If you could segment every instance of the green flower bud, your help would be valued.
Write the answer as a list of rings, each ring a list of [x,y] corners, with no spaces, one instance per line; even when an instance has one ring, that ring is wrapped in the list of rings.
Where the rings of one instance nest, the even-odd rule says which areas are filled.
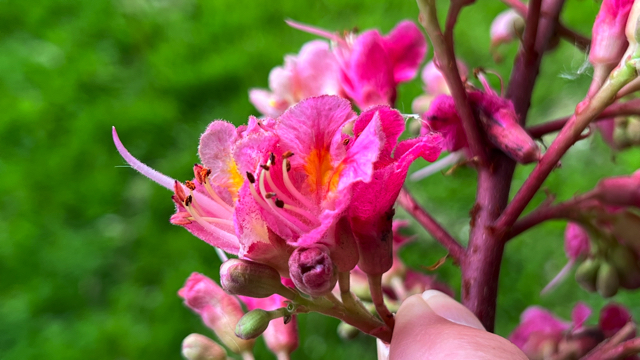
[[[255,338],[262,334],[267,328],[270,322],[274,317],[271,312],[260,309],[254,309],[244,315],[236,325],[235,334],[240,338],[246,340]]]
[[[281,279],[278,271],[271,267],[263,264],[241,259],[231,259],[226,261],[221,265],[220,272],[220,281],[223,289],[228,293],[256,298],[265,298],[277,293],[289,299],[293,299],[296,295],[281,283]]]
[[[601,260],[598,258],[588,258],[579,265],[576,270],[575,278],[579,285],[584,289],[590,292],[596,292],[596,280],[597,274],[601,264]]]
[[[614,266],[607,262],[603,262],[599,269],[597,273],[596,286],[598,293],[605,298],[613,296],[617,293],[619,286],[619,277],[617,272]]]
[[[608,259],[617,271],[620,279],[620,285],[625,288],[632,289],[640,287],[640,268],[638,265],[637,258],[630,249],[624,246],[616,246],[609,250]]]

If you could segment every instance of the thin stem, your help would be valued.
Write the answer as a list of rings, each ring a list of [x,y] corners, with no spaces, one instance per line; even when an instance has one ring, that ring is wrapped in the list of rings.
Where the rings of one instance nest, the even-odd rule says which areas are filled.
[[[475,0],[452,0],[449,8],[445,25],[445,29],[444,36],[447,46],[453,49],[454,43],[453,35],[453,31],[458,19],[460,13],[463,7],[467,6],[475,2]]]
[[[467,95],[463,84],[461,80],[453,47],[448,45],[441,31],[436,12],[435,0],[416,0],[420,11],[420,22],[431,40],[434,50],[436,60],[445,79],[455,103],[456,110],[462,120],[463,127],[472,155],[471,157],[478,156],[481,165],[487,166],[487,156],[484,144],[472,109],[467,99]]]
[[[553,219],[560,219],[575,220],[579,218],[580,210],[578,206],[583,208],[598,204],[597,201],[591,200],[591,193],[587,193],[585,194],[552,206],[545,205],[538,208],[519,220],[512,226],[510,231],[507,236],[507,241],[517,236],[535,226],[545,221]]]
[[[615,103],[609,106],[593,119],[593,121],[597,121],[612,118],[617,116],[632,115],[636,115],[640,114],[640,99],[636,99],[621,103]],[[571,118],[570,116],[547,122],[527,128],[528,133],[534,138],[539,138],[549,133],[561,130],[564,126]]]
[[[372,300],[378,314],[389,328],[393,329],[395,324],[394,316],[385,305],[384,300],[381,281],[382,277],[381,275],[371,275],[367,274]]]
[[[591,39],[580,34],[575,31],[568,28],[558,20],[557,32],[561,37],[570,42],[578,48],[583,51],[587,51],[589,48],[591,43]],[[528,14],[528,8],[526,4],[518,0],[501,0],[506,4],[518,12],[522,16],[526,18]]]
[[[635,333],[636,327],[633,322],[629,322],[609,339],[601,343],[580,360],[607,360],[620,359],[633,354],[640,352],[640,339],[636,338],[624,341]]]
[[[253,353],[247,351],[242,353],[241,352],[241,356],[243,360],[255,360]]]
[[[495,227],[500,231],[507,231],[521,213],[565,153],[580,137],[582,133],[592,120],[598,116],[605,108],[613,102],[618,91],[625,85],[637,76],[635,68],[631,63],[626,62],[614,70],[600,90],[591,99],[587,99],[577,105],[575,113],[563,128],[539,162],[499,219],[495,222]]]
[[[449,255],[457,262],[460,263],[463,259],[465,255],[465,250],[463,246],[446,231],[427,211],[423,209],[406,189],[402,189],[398,198],[398,203],[413,217],[441,244],[449,251]]]

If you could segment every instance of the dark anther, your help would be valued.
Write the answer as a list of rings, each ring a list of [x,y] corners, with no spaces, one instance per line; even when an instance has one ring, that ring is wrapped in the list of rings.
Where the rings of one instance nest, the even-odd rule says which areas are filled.
[[[275,205],[279,208],[283,208],[285,204],[283,203],[285,202],[280,199],[278,199],[275,201]]]
[[[246,175],[251,184],[255,183],[256,180],[253,174],[249,172],[247,172]]]
[[[192,191],[196,189],[196,185],[191,181],[187,180],[185,183],[185,186],[191,190],[192,190]]]
[[[266,171],[269,171],[270,167],[268,165],[260,164],[260,167]]]

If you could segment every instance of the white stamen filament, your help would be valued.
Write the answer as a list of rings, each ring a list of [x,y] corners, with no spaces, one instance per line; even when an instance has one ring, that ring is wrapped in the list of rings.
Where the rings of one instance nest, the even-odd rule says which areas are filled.
[[[188,207],[185,203],[186,210],[193,216],[194,220],[206,230],[213,234],[219,236],[229,242],[237,243],[238,239],[235,235],[223,230],[216,227],[204,220],[190,205]]]
[[[220,205],[231,214],[233,213],[234,209],[230,206],[220,198],[211,186],[208,179],[206,177],[204,180],[204,186],[208,193],[214,201]]]
[[[217,224],[219,224],[231,226],[233,227],[234,225],[233,221],[229,220],[222,219],[209,217],[200,217],[204,220],[210,223]],[[193,217],[189,217],[188,220],[194,220],[194,218]]]
[[[289,215],[277,207],[276,206],[273,201],[267,201],[266,202],[272,211],[288,225],[292,227],[295,231],[300,233],[307,232],[300,229],[305,227],[308,232],[309,228],[300,222],[300,221]],[[266,170],[263,169],[260,174],[259,179],[259,188],[262,194],[268,194],[264,185],[264,175]]]
[[[295,188],[292,183],[288,176],[286,164],[286,158],[282,163],[283,179],[284,183],[287,190],[300,202],[306,207],[310,209],[315,208],[315,206]]]
[[[267,182],[272,190],[276,192],[278,197],[286,203],[294,203],[294,201],[289,197],[285,194],[283,192],[277,191],[278,187],[275,184],[270,175],[270,171],[268,171],[265,177],[266,177]]]
[[[303,216],[307,219],[314,225],[320,225],[320,223],[317,219],[317,216],[312,215],[312,214],[305,210],[289,204],[285,202],[284,206],[283,208],[297,213]]]
[[[418,181],[428,177],[458,163],[461,160],[465,158],[464,150],[458,150],[460,151],[453,152],[441,159],[411,174],[410,179],[412,181]]]

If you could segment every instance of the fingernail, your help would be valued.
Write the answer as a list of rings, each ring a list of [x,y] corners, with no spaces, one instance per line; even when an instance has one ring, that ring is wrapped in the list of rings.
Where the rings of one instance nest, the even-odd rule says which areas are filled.
[[[464,306],[447,295],[437,290],[427,290],[422,295],[422,297],[436,314],[450,321],[455,323],[472,327],[477,329],[486,330],[473,313]]]

